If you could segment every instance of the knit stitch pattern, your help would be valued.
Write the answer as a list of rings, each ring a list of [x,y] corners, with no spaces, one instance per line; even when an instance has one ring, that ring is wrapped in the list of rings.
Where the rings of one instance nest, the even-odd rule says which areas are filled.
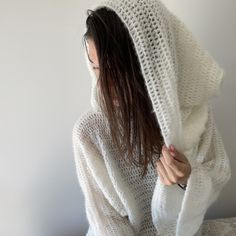
[[[135,181],[137,174],[135,167],[128,169],[116,159],[119,155],[112,145],[108,124],[100,109],[96,86],[97,80],[85,53],[85,57],[92,80],[91,101],[91,109],[79,118],[76,122],[73,129],[73,146],[77,172],[81,187],[84,193],[86,212],[90,227],[87,235],[151,235],[155,226],[155,235],[168,236],[182,236],[201,235],[201,227],[206,212],[210,205],[217,200],[223,188],[231,178],[231,169],[229,159],[224,146],[222,138],[216,126],[213,114],[211,99],[219,94],[224,80],[224,71],[211,55],[196,39],[191,31],[159,0],[106,0],[92,8],[106,7],[116,12],[129,31],[140,65],[150,99],[167,148],[171,143],[187,157],[192,167],[192,171],[187,183],[187,187],[185,191],[177,185],[165,186],[151,170],[146,180],[139,183]],[[141,192],[147,187],[147,193]]]

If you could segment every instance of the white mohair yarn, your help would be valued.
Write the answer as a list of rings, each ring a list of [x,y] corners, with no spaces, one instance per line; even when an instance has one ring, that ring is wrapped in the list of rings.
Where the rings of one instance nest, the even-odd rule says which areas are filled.
[[[192,171],[187,183],[185,192],[176,185],[165,186],[157,177],[153,183],[154,176],[150,174],[148,184],[154,183],[149,200],[151,220],[155,228],[155,235],[171,236],[175,235],[182,236],[201,235],[201,227],[206,212],[210,205],[215,202],[224,187],[231,177],[230,163],[220,134],[216,126],[211,103],[211,99],[220,94],[224,76],[224,71],[209,53],[195,38],[193,34],[180,19],[175,16],[160,0],[107,0],[94,5],[93,8],[107,7],[111,10],[115,11],[129,31],[141,66],[141,70],[154,111],[167,147],[172,144],[187,157],[192,167]],[[79,118],[74,125],[73,134],[73,146],[78,178],[85,197],[86,211],[90,226],[87,235],[102,236],[109,235],[141,235],[142,225],[144,214],[137,196],[129,185],[130,181],[125,181],[123,173],[115,161],[117,153],[113,150],[107,122],[100,110],[96,90],[96,78],[85,55],[92,78],[91,103],[92,109]],[[132,174],[125,179],[132,180]]]

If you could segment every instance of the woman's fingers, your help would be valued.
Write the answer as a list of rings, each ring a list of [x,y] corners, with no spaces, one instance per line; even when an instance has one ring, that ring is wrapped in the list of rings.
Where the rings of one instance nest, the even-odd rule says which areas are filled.
[[[180,152],[174,147],[175,146],[171,144],[170,147],[170,152],[173,153],[174,157],[179,161],[184,163],[188,163],[188,160],[183,153]]]
[[[162,154],[161,153],[160,158],[156,163],[156,165],[157,171],[160,177],[161,182],[162,182],[167,185],[171,185],[179,182],[182,181],[186,182],[186,180],[189,176],[191,172],[191,167],[187,159],[183,154],[172,148],[171,149],[173,150],[170,150],[163,145]],[[174,156],[173,154],[174,151]]]
[[[178,173],[180,172],[178,171],[174,168],[173,167],[169,167],[167,163],[166,162],[165,158],[162,155],[161,159],[160,159],[166,172],[168,176],[168,179],[173,183],[175,183],[180,179],[178,178],[183,176],[183,174],[182,173]]]
[[[180,162],[175,159],[174,158],[171,154],[168,149],[164,148],[163,148],[162,152],[163,156],[161,160],[163,163],[168,172],[172,178],[176,176],[183,177],[183,172],[185,163]]]

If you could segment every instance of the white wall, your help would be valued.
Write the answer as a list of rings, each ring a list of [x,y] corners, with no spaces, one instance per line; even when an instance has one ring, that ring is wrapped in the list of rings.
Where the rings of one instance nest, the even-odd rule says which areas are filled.
[[[91,80],[82,53],[82,35],[85,25],[85,11],[96,1],[54,0],[28,1],[0,0],[0,118],[0,155],[1,159],[0,172],[0,182],[1,186],[0,195],[0,235],[9,236],[65,236],[84,235],[88,228],[84,207],[84,199],[76,176],[72,150],[71,130],[75,121],[89,106]],[[231,162],[233,171],[236,165],[234,156],[236,152],[235,141],[235,125],[236,115],[234,102],[236,83],[234,79],[236,72],[235,62],[236,48],[236,32],[233,27],[236,20],[234,12],[236,5],[235,1],[203,0],[185,0],[179,1],[165,0],[166,4],[188,25],[203,44],[225,68],[226,74],[222,95],[214,101],[216,120],[224,140]],[[217,202],[207,211],[207,218],[212,218],[236,216],[235,193],[235,174],[232,170],[232,178]]]

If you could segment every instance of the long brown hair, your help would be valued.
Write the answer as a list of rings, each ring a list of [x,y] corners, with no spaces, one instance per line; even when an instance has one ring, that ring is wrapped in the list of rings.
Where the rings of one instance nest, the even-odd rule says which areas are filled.
[[[84,44],[88,38],[93,40],[96,48],[99,64],[99,77],[97,82],[99,87],[98,94],[101,108],[108,120],[110,128],[113,143],[115,144],[119,151],[125,150],[128,155],[119,155],[121,158],[127,156],[128,160],[138,166],[143,167],[142,178],[146,175],[149,162],[153,165],[154,154],[158,154],[159,159],[163,143],[164,144],[159,125],[153,109],[141,70],[140,64],[130,35],[126,27],[116,13],[112,10],[106,7],[100,7],[99,9],[93,10],[87,9],[86,32],[83,37]],[[115,105],[113,97],[117,99],[119,106]],[[138,153],[134,154],[135,149]]]

